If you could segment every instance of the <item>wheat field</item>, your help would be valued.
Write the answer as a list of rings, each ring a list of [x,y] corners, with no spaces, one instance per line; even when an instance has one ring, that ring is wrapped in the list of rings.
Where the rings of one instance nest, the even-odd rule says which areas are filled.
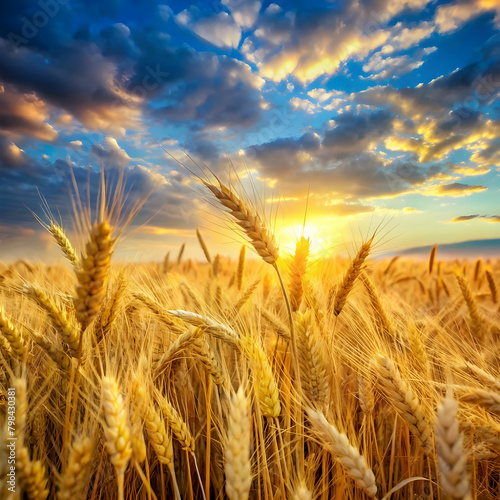
[[[350,259],[310,253],[310,241],[301,236],[292,255],[280,255],[279,244],[264,218],[240,193],[222,183],[201,182],[246,242],[237,261],[220,256],[215,248],[208,248],[200,231],[196,231],[206,261],[183,260],[183,248],[160,263],[121,263],[112,259],[123,225],[122,205],[103,195],[97,213],[80,215],[78,227],[85,244],[76,250],[54,219],[44,223],[67,258],[67,264],[47,265],[21,261],[0,267],[0,382],[1,498],[56,499],[283,499],[492,499],[500,497],[500,321],[497,288],[500,278],[500,260],[442,262],[435,247],[426,263],[406,259],[374,260],[372,255],[377,235],[369,235]],[[15,435],[15,493],[10,488],[9,434]]]

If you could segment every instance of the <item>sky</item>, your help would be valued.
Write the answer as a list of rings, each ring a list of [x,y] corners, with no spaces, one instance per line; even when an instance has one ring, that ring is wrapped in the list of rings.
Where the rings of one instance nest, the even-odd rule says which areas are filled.
[[[0,2],[0,261],[16,258],[52,259],[56,250],[50,236],[35,219],[33,212],[43,218],[43,199],[72,235],[71,175],[83,194],[89,185],[91,201],[96,195],[100,167],[111,180],[124,171],[129,193],[127,205],[150,196],[122,243],[123,251],[143,259],[159,259],[185,242],[187,256],[201,256],[195,240],[196,226],[223,255],[239,251],[223,219],[215,215],[198,183],[172,156],[197,171],[195,164],[212,170],[225,181],[239,176],[246,191],[267,218],[285,247],[300,235],[307,205],[306,235],[312,237],[318,250],[334,250],[381,224],[390,235],[383,250],[391,251],[416,246],[500,237],[500,3],[496,0],[427,1],[423,0],[289,1],[232,0],[195,2],[42,0]]]

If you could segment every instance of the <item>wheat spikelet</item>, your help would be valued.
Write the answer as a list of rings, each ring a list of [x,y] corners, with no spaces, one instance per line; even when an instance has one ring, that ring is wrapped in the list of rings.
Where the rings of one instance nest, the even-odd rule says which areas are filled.
[[[407,384],[401,377],[399,370],[392,360],[380,355],[379,358],[379,382],[388,401],[398,412],[418,440],[425,454],[430,454],[433,448],[432,435],[432,427],[428,419],[423,412],[421,403],[411,390]]]
[[[112,229],[109,222],[105,221],[100,223],[95,223],[90,232],[88,241],[85,247],[85,255],[81,260],[81,269],[76,273],[78,281],[76,288],[76,297],[73,299],[76,312],[76,316],[82,327],[83,332],[98,312],[104,300],[109,268],[112,252],[113,242],[111,238]]]
[[[155,365],[155,375],[157,376],[163,372],[171,362],[177,355],[178,353],[187,348],[197,339],[203,334],[203,330],[200,328],[196,328],[186,332],[182,334],[170,345],[168,349],[159,359]]]
[[[278,318],[268,311],[262,308],[261,313],[262,317],[271,325],[276,333],[280,336],[287,340],[290,340],[290,334],[286,326],[282,324]]]
[[[290,265],[290,277],[289,292],[291,307],[294,312],[299,310],[302,299],[303,291],[303,282],[306,272],[306,271],[310,248],[310,239],[303,236],[297,241],[294,255]]]
[[[297,317],[296,329],[298,345],[301,380],[303,389],[305,394],[312,403],[322,408],[326,407],[328,403],[329,385],[329,380],[327,368],[324,356],[324,347],[320,343],[320,339],[313,334],[310,310],[303,315],[299,313]]]
[[[370,497],[375,498],[377,491],[374,474],[367,464],[364,458],[355,447],[350,444],[346,435],[339,432],[335,426],[329,423],[323,414],[308,407],[307,412],[313,430],[318,436],[332,455],[345,469],[347,474],[355,481],[356,485],[360,488]]]
[[[475,375],[479,382],[494,389],[500,394],[500,380],[495,377],[474,364],[466,362],[464,367],[469,370],[473,375]]]
[[[32,332],[31,335],[33,339],[53,361],[65,372],[69,370],[71,366],[71,359],[63,350],[58,348],[45,337],[34,332]]]
[[[487,280],[490,290],[492,298],[493,303],[497,305],[497,287],[492,273],[490,270],[486,270],[485,272]]]
[[[219,254],[216,254],[215,258],[213,259],[212,268],[212,272],[214,277],[217,277],[220,271],[221,265],[221,259]]]
[[[255,291],[260,282],[260,278],[258,278],[243,292],[241,296],[233,307],[233,314],[237,314],[240,310],[246,303],[253,294]]]
[[[74,500],[79,498],[83,498],[91,470],[93,452],[94,450],[94,443],[90,437],[80,436],[75,439],[70,449],[68,464],[59,481],[59,489],[57,495],[57,500]]]
[[[279,417],[281,410],[281,406],[279,398],[279,393],[273,372],[263,348],[255,341],[249,337],[243,337],[240,341],[240,348],[252,363],[254,380],[257,388],[257,394],[262,413],[265,417],[274,418]]]
[[[420,333],[414,324],[410,323],[407,330],[407,337],[409,344],[410,350],[414,358],[418,365],[419,371],[429,377],[429,372],[430,368],[429,361],[426,348],[422,340]]]
[[[195,449],[195,441],[187,425],[174,407],[164,398],[162,398],[161,405],[161,409],[170,429],[181,445],[183,449],[194,453]]]
[[[212,376],[215,384],[224,387],[226,386],[226,379],[215,357],[206,341],[198,337],[190,346],[191,351],[195,354],[202,364],[207,372]]]
[[[373,412],[375,405],[375,400],[373,390],[373,382],[370,375],[368,374],[366,375],[358,375],[358,393],[360,406],[362,411],[367,414],[371,414]]]
[[[473,281],[476,283],[478,280],[480,273],[480,272],[482,265],[482,261],[479,257],[476,261],[474,268],[474,274]]]
[[[234,192],[219,181],[219,187],[211,184],[205,181],[201,181],[209,189],[223,206],[228,209],[230,214],[241,228],[260,257],[266,262],[272,265],[276,264],[279,254],[279,250],[274,238],[272,231],[268,228],[254,209],[245,202]]]
[[[170,252],[166,252],[168,253],[166,254],[163,262],[163,273],[166,274],[167,274],[170,268]]]
[[[155,408],[151,398],[149,398],[143,385],[136,379],[135,383],[133,387],[133,392],[138,411],[144,422],[144,426],[148,439],[156,454],[160,463],[170,466],[173,462],[173,449],[172,440],[166,430],[164,420]]]
[[[246,246],[242,245],[239,255],[237,271],[236,276],[237,289],[240,291],[242,287],[243,281],[245,264]]]
[[[470,316],[470,320],[471,330],[473,334],[481,337],[481,319],[479,314],[478,309],[477,303],[473,295],[468,282],[464,277],[457,273],[456,278],[458,282],[460,288],[465,302],[468,308]]]
[[[201,247],[207,261],[210,265],[212,262],[212,260],[207,246],[198,228],[197,227],[196,232],[196,233],[200,246]]]
[[[202,310],[202,306],[193,290],[191,288],[187,283],[183,282],[180,283],[181,291],[186,294],[189,299],[196,310]]]
[[[251,423],[248,408],[248,401],[245,395],[243,387],[240,386],[239,391],[232,397],[230,409],[225,454],[224,468],[226,476],[226,492],[230,500],[248,500],[250,487],[252,480],[250,456],[250,441]]]
[[[141,292],[134,292],[133,294],[134,298],[140,301],[163,323],[170,327],[175,331],[180,331],[176,325],[170,316],[169,311],[148,295]]]
[[[121,302],[122,297],[125,291],[128,284],[127,280],[122,277],[119,280],[118,285],[112,297],[109,302],[103,310],[100,320],[100,325],[102,330],[99,336],[101,338],[106,336],[110,331],[112,326],[116,320]]]
[[[336,290],[335,298],[333,304],[333,311],[336,317],[341,313],[348,296],[352,290],[355,282],[362,270],[363,265],[370,252],[373,239],[373,237],[362,245],[354,259],[352,261],[340,285]]]
[[[307,486],[304,481],[301,481],[294,489],[293,493],[292,494],[292,500],[313,500],[313,495],[312,493]]]
[[[428,266],[429,274],[432,274],[434,263],[438,245],[436,243],[432,248],[430,252]]]
[[[177,258],[177,266],[180,266],[182,259],[185,248],[185,243],[183,243],[180,248]]]
[[[8,352],[12,352],[15,358],[22,362],[26,354],[26,346],[23,338],[20,332],[15,328],[6,315],[2,307],[0,305],[0,333],[2,334],[4,341],[2,344],[3,348]]]
[[[72,323],[69,318],[45,292],[40,288],[30,284],[26,289],[27,294],[35,300],[48,314],[53,325],[60,334],[67,345],[69,349],[69,353],[74,357],[77,355],[80,338],[80,333]]]
[[[479,388],[474,388],[469,390],[465,390],[460,396],[460,400],[467,403],[478,405],[488,410],[493,412],[500,413],[500,394],[496,392],[483,389]]]
[[[388,317],[379,295],[372,281],[365,272],[360,273],[360,278],[368,294],[372,308],[374,311],[378,326],[385,332],[392,336],[394,333],[392,328],[391,323]]]
[[[44,500],[48,497],[49,491],[47,488],[47,480],[44,466],[40,460],[30,461],[28,449],[24,446],[20,446],[17,451],[16,462],[16,466],[19,476],[19,480],[29,500]]]
[[[62,226],[61,226],[52,220],[48,226],[47,225],[49,231],[52,235],[60,248],[66,257],[68,259],[75,269],[78,269],[80,265],[80,261],[75,250],[66,235]]]
[[[238,341],[239,337],[235,330],[221,323],[216,322],[210,318],[194,313],[182,310],[168,310],[167,312],[173,316],[180,319],[186,323],[202,328],[211,335],[233,345]]]
[[[471,500],[469,485],[466,468],[467,464],[467,456],[464,452],[462,442],[462,437],[460,433],[457,418],[457,413],[458,403],[448,396],[437,409],[437,418],[435,430],[436,440],[437,459],[439,470],[439,479],[440,485],[445,494],[452,498],[456,499]]]
[[[102,404],[104,416],[104,423],[103,428],[106,441],[106,447],[110,457],[110,460],[114,467],[118,484],[119,498],[123,498],[123,489],[124,475],[131,457],[132,451],[130,433],[128,425],[126,408],[119,388],[115,379],[111,377],[104,377],[102,380]]]

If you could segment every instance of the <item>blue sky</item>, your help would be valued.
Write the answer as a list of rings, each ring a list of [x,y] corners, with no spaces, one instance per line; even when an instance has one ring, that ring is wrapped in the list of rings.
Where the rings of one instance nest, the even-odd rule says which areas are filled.
[[[220,234],[190,177],[158,145],[182,161],[187,153],[225,178],[229,171],[228,158],[242,178],[251,175],[259,199],[285,245],[301,231],[306,195],[310,192],[307,230],[325,248],[337,248],[359,229],[363,232],[384,220],[398,233],[387,249],[497,237],[500,219],[499,195],[500,137],[500,8],[496,0],[467,0],[445,1],[407,0],[262,2],[258,0],[233,0],[198,2],[140,2],[57,0],[23,0],[0,5],[0,259],[51,256],[55,251],[49,237],[36,222],[29,209],[41,214],[39,192],[70,229],[72,213],[68,187],[71,169],[83,190],[89,177],[94,187],[101,164],[109,173],[124,169],[131,191],[130,202],[151,194],[124,247],[146,258],[158,258],[186,241],[193,256],[197,255],[193,229],[201,225],[209,238],[223,244],[232,238]]]

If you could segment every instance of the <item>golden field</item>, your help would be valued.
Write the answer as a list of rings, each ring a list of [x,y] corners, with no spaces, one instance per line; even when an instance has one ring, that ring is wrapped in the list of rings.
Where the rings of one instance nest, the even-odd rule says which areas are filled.
[[[197,262],[170,255],[163,263],[127,264],[112,261],[119,227],[105,200],[95,219],[81,217],[79,225],[85,244],[76,252],[60,227],[51,219],[46,224],[68,259],[67,265],[41,265],[22,261],[0,267],[0,382],[1,498],[58,499],[104,498],[177,499],[391,499],[499,498],[500,492],[500,319],[496,284],[500,282],[500,260],[443,262],[434,251],[427,263],[401,259],[372,261],[374,238],[367,238],[348,261],[334,256],[309,254],[309,240],[300,237],[294,255],[281,255],[271,230],[248,203],[228,186],[203,182],[247,241],[236,261],[221,257],[198,236],[207,261]],[[8,490],[9,431],[15,436],[15,493]],[[15,389],[15,412],[12,408],[11,388]]]

